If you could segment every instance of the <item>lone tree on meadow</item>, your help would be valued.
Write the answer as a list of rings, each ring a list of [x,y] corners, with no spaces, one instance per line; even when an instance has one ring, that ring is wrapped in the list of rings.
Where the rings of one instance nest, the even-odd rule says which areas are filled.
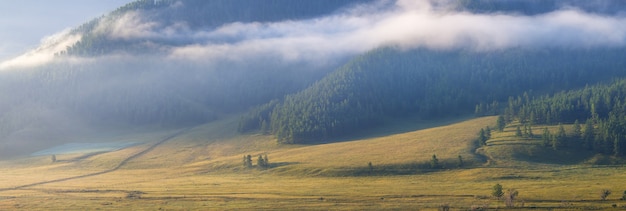
[[[51,155],[51,160],[53,163],[57,161],[56,155],[52,154],[54,155]]]
[[[440,168],[439,161],[435,154],[433,154],[430,164],[431,169],[435,169]]]
[[[497,184],[493,186],[492,195],[493,196],[497,198],[501,198],[504,195],[503,188],[500,184]]]
[[[243,163],[244,167],[248,168],[252,167],[252,160],[251,155],[244,155],[243,159]]]

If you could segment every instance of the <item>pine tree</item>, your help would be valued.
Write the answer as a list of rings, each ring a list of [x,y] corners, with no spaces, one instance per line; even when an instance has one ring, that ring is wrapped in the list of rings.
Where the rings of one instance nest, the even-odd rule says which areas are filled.
[[[491,134],[492,136],[491,131],[491,130],[489,126],[487,126],[485,130],[485,137],[486,135],[487,139],[491,139]]]
[[[534,125],[536,122],[536,116],[534,111],[531,111],[528,123],[531,125]]]
[[[613,155],[617,157],[619,157],[621,154],[621,150],[620,139],[619,137],[615,137],[613,149]]]
[[[518,137],[522,137],[523,135],[520,127],[518,126],[517,125],[516,130],[515,136]]]
[[[475,107],[475,116],[478,117],[484,116],[484,111],[482,110],[483,108],[482,109],[483,104],[481,103],[482,104],[477,104]]]
[[[497,198],[501,198],[504,195],[503,188],[500,184],[497,184],[493,186],[492,195],[493,196]]]
[[[558,150],[558,149],[560,145],[558,137],[558,135],[552,135],[551,138],[551,145],[553,150]]]
[[[269,127],[266,120],[262,120],[261,123],[261,132],[264,134],[269,134]]]
[[[458,157],[458,167],[460,168],[464,166],[464,162],[462,157],[460,154]]]
[[[486,135],[485,130],[481,128],[481,130],[479,132],[478,137],[478,141],[481,146],[487,145],[486,144],[486,142],[488,139]]]
[[[245,159],[244,164],[247,165],[245,166],[249,168],[252,167],[252,160],[251,155],[247,155],[246,157],[245,155]]]
[[[523,133],[523,137],[527,137],[526,138],[530,137],[530,133],[528,127],[527,123],[526,125],[525,123]]]
[[[591,119],[587,119],[585,123],[582,140],[583,138],[583,143],[584,147],[588,150],[592,150],[593,149],[594,135],[594,131]]]
[[[542,137],[543,145],[544,147],[548,147],[551,143],[551,134],[548,128],[546,126],[543,131]]]
[[[259,155],[257,161],[257,166],[263,168],[266,166],[265,163],[265,162],[262,155]]]
[[[502,132],[504,129],[506,125],[506,123],[504,117],[501,115],[500,115],[497,120],[497,130],[500,132]]]
[[[573,138],[578,139],[580,139],[582,136],[581,125],[580,125],[578,120],[575,120],[575,122],[573,126],[574,134],[573,133]]]
[[[561,145],[565,145],[565,140],[567,137],[565,130],[562,124],[559,124],[559,128],[556,136],[557,142],[556,142],[559,148]]]

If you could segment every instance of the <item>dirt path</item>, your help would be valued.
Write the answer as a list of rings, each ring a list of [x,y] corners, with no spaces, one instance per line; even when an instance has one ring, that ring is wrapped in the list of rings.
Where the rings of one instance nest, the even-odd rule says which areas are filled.
[[[190,129],[185,129],[166,137],[158,142],[147,148],[130,156],[123,160],[116,166],[110,169],[98,172],[59,179],[52,180],[22,185],[10,188],[0,188],[0,191],[5,191],[22,189],[40,185],[66,181],[71,180],[84,178],[110,173],[114,171],[118,170],[125,165],[130,161],[143,155],[151,151],[160,145],[164,143],[189,130]]]

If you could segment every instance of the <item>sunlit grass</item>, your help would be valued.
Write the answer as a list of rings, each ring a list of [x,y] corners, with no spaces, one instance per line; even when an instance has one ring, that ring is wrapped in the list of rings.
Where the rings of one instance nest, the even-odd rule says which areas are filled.
[[[475,207],[504,208],[504,202],[490,197],[492,186],[498,183],[518,190],[525,207],[593,209],[612,209],[612,205],[620,206],[626,204],[618,200],[626,186],[626,168],[617,166],[601,167],[579,164],[566,165],[515,160],[505,154],[523,150],[503,143],[482,149],[500,155],[498,164],[482,164],[472,151],[478,129],[494,124],[495,118],[487,117],[429,129],[345,142],[306,146],[278,145],[272,137],[252,134],[240,135],[233,133],[233,120],[192,129],[130,162],[119,170],[104,174],[12,190],[0,190],[0,209],[51,210],[65,209],[80,210],[102,209],[107,210],[154,210],[163,209],[186,210],[253,210],[266,209],[299,210],[368,210],[397,209],[401,210],[436,209],[446,203],[455,210],[465,210]],[[78,161],[52,163],[49,157],[37,157],[2,163],[3,171],[0,175],[0,188],[8,188],[20,185],[76,176],[104,170],[113,167],[121,160],[148,147],[151,142],[115,152],[101,154]],[[336,173],[366,167],[368,162],[372,162],[374,167],[400,165],[410,163],[428,162],[434,153],[441,159],[456,159],[459,155],[468,160],[477,160],[473,166],[465,168],[451,166],[435,171],[427,171],[404,175],[353,175]],[[257,155],[267,153],[271,163],[280,164],[266,170],[242,168],[242,156],[248,154]],[[494,140],[507,140],[511,143],[523,141],[511,137],[511,127],[503,133],[493,132]],[[600,201],[599,192],[604,188],[614,191],[607,201]],[[68,160],[81,155],[59,155],[57,159]],[[540,133],[540,126],[533,132]]]

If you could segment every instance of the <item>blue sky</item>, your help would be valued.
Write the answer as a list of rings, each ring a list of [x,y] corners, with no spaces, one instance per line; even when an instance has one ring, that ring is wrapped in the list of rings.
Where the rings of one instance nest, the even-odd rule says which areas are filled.
[[[72,28],[120,7],[134,0],[0,0],[0,62],[19,55],[33,48],[37,47],[42,38],[56,33],[68,28]]]

